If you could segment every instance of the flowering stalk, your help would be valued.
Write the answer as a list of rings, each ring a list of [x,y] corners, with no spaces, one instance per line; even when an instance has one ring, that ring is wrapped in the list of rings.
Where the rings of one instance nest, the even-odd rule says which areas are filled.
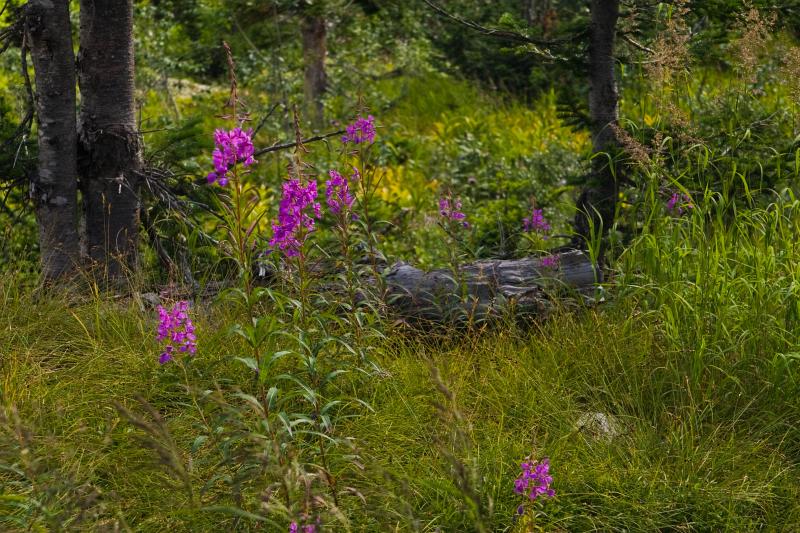
[[[171,310],[158,305],[159,323],[156,336],[158,341],[166,341],[166,345],[159,358],[159,363],[163,365],[173,359],[177,352],[188,353],[192,355],[196,353],[196,339],[194,326],[188,315],[188,301],[179,301],[174,304]]]
[[[514,481],[514,492],[520,495],[527,496],[531,503],[540,497],[546,497],[551,498],[555,496],[555,492],[551,487],[553,479],[549,472],[550,464],[548,458],[544,458],[542,461],[524,462],[520,465],[522,471],[519,477]],[[518,507],[517,512],[520,515],[524,513],[524,503]]]
[[[369,152],[375,140],[376,135],[375,120],[371,114],[366,117],[359,115],[355,121],[346,127],[346,133],[342,138],[344,158],[355,155],[353,183],[356,187],[355,194],[362,217],[361,221],[365,236],[370,264],[378,286],[379,294],[384,295],[383,277],[378,267],[378,253],[375,240],[374,223],[370,210],[370,206],[380,184],[381,179],[369,165]]]
[[[326,181],[326,203],[336,222],[334,229],[337,235],[341,250],[341,254],[346,272],[345,278],[351,307],[351,312],[355,315],[357,311],[356,293],[357,289],[356,274],[353,268],[352,251],[350,240],[351,224],[353,220],[358,220],[358,216],[352,211],[355,199],[350,189],[351,183],[357,183],[360,177],[358,169],[353,166],[353,173],[350,179],[333,169],[329,171],[330,179]],[[356,318],[352,324],[358,337],[360,337],[360,323]]]
[[[549,237],[552,230],[551,224],[545,217],[542,209],[538,209],[534,207],[528,216],[522,219],[522,224],[523,236],[530,244],[535,251],[542,252],[544,247],[544,243]],[[542,257],[541,266],[549,270],[554,270],[558,268],[560,260],[559,255],[546,255]]]
[[[249,191],[245,189],[241,176],[241,168],[256,164],[252,139],[253,129],[242,129],[243,123],[248,120],[247,113],[240,113],[239,109],[238,84],[235,73],[235,66],[229,44],[223,42],[228,64],[230,87],[230,96],[226,107],[230,108],[230,114],[222,117],[231,120],[233,126],[230,130],[220,129],[215,130],[214,135],[215,148],[212,154],[214,170],[207,175],[207,182],[225,187],[231,184],[229,202],[223,202],[229,239],[233,249],[233,256],[237,263],[242,284],[248,299],[251,293],[251,253],[253,248],[250,244],[251,233],[260,217],[252,212],[258,204],[256,193],[252,193],[255,201],[248,202],[247,198]],[[248,219],[252,215],[255,220],[248,231]]]
[[[692,210],[694,207],[689,196],[682,193],[674,192],[666,204],[666,208],[669,213],[674,214],[678,216],[682,216],[686,210]]]

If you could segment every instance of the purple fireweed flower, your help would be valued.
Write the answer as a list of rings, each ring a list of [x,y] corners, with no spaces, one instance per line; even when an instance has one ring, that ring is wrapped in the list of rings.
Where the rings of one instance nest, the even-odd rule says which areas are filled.
[[[356,121],[346,127],[346,133],[342,138],[342,142],[346,144],[349,143],[358,144],[366,142],[370,144],[374,143],[375,134],[374,117],[370,114],[366,119],[360,116],[357,117]]]
[[[213,165],[215,170],[207,175],[208,183],[218,183],[222,186],[228,185],[228,173],[232,167],[239,163],[243,166],[249,166],[256,162],[253,156],[254,148],[252,141],[253,129],[245,130],[238,127],[228,131],[217,129],[214,133],[215,149],[212,154]]]
[[[542,267],[552,269],[557,269],[560,263],[560,257],[557,255],[550,255],[548,256],[542,257],[541,262]]]
[[[289,257],[298,256],[306,237],[314,230],[314,219],[321,218],[321,205],[316,201],[317,195],[317,185],[315,181],[311,181],[304,187],[298,179],[292,179],[283,183],[283,192],[279,207],[279,213],[277,223],[273,224],[273,236],[269,243],[269,247],[281,249]]]
[[[531,215],[528,217],[523,218],[523,230],[528,233],[532,232],[541,233],[546,233],[550,231],[551,227],[547,220],[544,218],[542,209],[533,209]]]
[[[540,462],[525,462],[521,464],[522,473],[515,481],[514,491],[518,494],[527,495],[532,502],[540,496],[552,497],[555,496],[555,491],[549,487],[553,480],[549,473],[549,459],[545,458]]]
[[[469,224],[466,220],[466,214],[461,211],[462,207],[462,203],[460,199],[453,200],[449,195],[440,198],[438,204],[440,217],[446,222],[452,221],[459,222],[464,228],[468,228]]]
[[[680,216],[684,213],[684,208],[689,209],[693,209],[693,205],[690,198],[686,194],[678,193],[677,192],[672,194],[666,205],[667,211],[674,213]]]
[[[330,179],[326,181],[326,202],[333,214],[338,215],[342,210],[349,211],[354,201],[354,197],[350,194],[348,179],[335,170],[329,170]],[[357,179],[358,171],[355,171],[354,179]]]
[[[156,337],[158,341],[166,341],[166,345],[159,358],[159,363],[164,364],[172,360],[176,349],[181,352],[196,353],[196,339],[194,326],[188,315],[188,301],[178,301],[169,311],[162,306],[158,306],[159,320]]]
[[[313,524],[307,524],[300,527],[297,521],[292,521],[289,526],[289,533],[298,533],[302,530],[302,533],[316,533],[317,527]]]

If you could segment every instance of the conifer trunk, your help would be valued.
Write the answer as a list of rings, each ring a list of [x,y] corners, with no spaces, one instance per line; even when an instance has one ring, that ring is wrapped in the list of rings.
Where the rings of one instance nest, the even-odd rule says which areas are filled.
[[[592,146],[594,154],[608,152],[613,156],[619,144],[618,133],[618,93],[615,74],[614,46],[617,20],[619,16],[619,0],[591,0],[591,18],[589,36],[589,59],[588,70],[590,85],[589,103],[592,135]],[[578,211],[575,220],[575,228],[584,247],[593,234],[597,237],[606,234],[613,223],[618,191],[615,164],[601,154],[592,160],[592,173],[577,202]]]
[[[304,95],[307,112],[312,123],[316,126],[322,125],[324,118],[323,96],[327,89],[327,78],[325,66],[325,59],[327,55],[326,40],[326,22],[324,17],[315,15],[304,15],[301,24],[303,51],[305,67],[304,74]]]
[[[29,0],[25,12],[26,35],[34,65],[35,93],[38,129],[38,165],[31,182],[31,195],[39,228],[39,241],[43,278],[49,282],[75,272],[79,263],[79,243],[77,227],[77,163],[75,61],[72,42],[68,0]]]
[[[86,248],[99,274],[113,280],[118,280],[136,266],[139,221],[138,172],[140,165],[140,141],[135,120],[134,79],[133,0],[81,0],[80,44],[78,78],[81,95],[79,134],[81,153],[81,174],[85,205]]]

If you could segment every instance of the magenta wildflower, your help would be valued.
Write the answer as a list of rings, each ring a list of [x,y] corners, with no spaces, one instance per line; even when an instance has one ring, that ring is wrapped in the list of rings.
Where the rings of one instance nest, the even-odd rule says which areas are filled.
[[[338,215],[342,210],[349,211],[354,201],[354,197],[350,194],[348,179],[335,170],[329,170],[330,179],[326,181],[326,202],[333,214]],[[358,171],[355,169],[354,179],[357,179]]]
[[[525,232],[546,233],[550,231],[551,227],[548,221],[544,218],[542,209],[533,209],[530,217],[523,218],[523,228]]]
[[[304,187],[298,179],[292,179],[283,183],[283,194],[280,203],[277,223],[273,224],[273,236],[269,243],[269,247],[281,249],[288,257],[299,256],[303,244],[308,234],[314,231],[314,218],[321,218],[321,205],[316,201],[317,195],[317,185],[315,181],[311,181]]]
[[[466,214],[461,211],[462,207],[462,203],[460,199],[456,199],[454,200],[449,196],[444,196],[439,199],[439,214],[446,222],[451,221],[460,222],[464,228],[468,228],[469,224],[466,220]]]
[[[558,268],[560,261],[560,257],[557,255],[550,255],[548,256],[542,257],[541,262],[542,267],[553,269]]]
[[[525,462],[521,464],[522,473],[514,482],[514,491],[518,494],[523,494],[528,496],[531,501],[533,501],[540,496],[552,497],[555,496],[555,491],[549,487],[553,480],[549,473],[549,459],[546,458],[539,462],[534,461],[533,463]],[[517,512],[521,514],[522,505]]]
[[[346,144],[349,142],[354,144],[358,144],[366,142],[370,144],[374,142],[375,134],[374,117],[370,114],[366,119],[360,116],[358,116],[355,122],[347,126],[346,133],[342,138],[342,142]]]
[[[680,217],[684,212],[684,208],[689,209],[693,209],[693,205],[690,198],[685,194],[676,192],[672,194],[666,205],[667,211],[675,213]]]
[[[298,533],[302,530],[302,533],[316,533],[317,527],[313,524],[308,524],[301,527],[299,526],[297,521],[291,521],[289,528],[289,533]]]
[[[172,360],[176,347],[178,351],[192,354],[196,353],[196,339],[194,326],[188,315],[188,301],[178,301],[169,311],[162,306],[158,306],[159,322],[157,333],[157,340],[168,342],[159,358],[159,363],[164,364]]]
[[[244,166],[249,166],[256,162],[253,156],[254,148],[252,141],[253,129],[245,130],[238,127],[228,131],[217,129],[214,133],[214,139],[216,147],[212,154],[215,171],[208,174],[207,179],[210,184],[216,182],[225,187],[229,181],[227,173],[239,162]]]

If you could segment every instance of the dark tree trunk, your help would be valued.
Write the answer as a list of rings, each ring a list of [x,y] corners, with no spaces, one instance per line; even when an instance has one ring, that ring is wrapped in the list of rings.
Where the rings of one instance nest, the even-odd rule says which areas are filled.
[[[26,12],[26,38],[29,44],[34,65],[38,130],[38,166],[31,182],[31,192],[39,228],[40,249],[43,275],[48,282],[76,271],[79,259],[79,242],[77,228],[77,157],[75,67],[68,0],[29,0]]]
[[[304,62],[305,66],[304,75],[304,94],[307,112],[312,123],[317,126],[321,125],[324,119],[323,96],[327,88],[327,77],[325,67],[325,61],[327,53],[326,42],[326,22],[323,16],[303,15],[301,27]]]
[[[81,95],[81,106],[79,130],[81,152],[81,174],[85,205],[86,246],[89,256],[94,262],[99,274],[112,279],[119,279],[131,269],[135,268],[139,221],[138,174],[140,163],[140,141],[135,122],[134,79],[133,0],[81,0],[80,44],[78,78]]]
[[[546,34],[551,28],[548,25],[549,18],[554,16],[552,9],[552,0],[523,0],[523,17],[528,26],[540,25]]]
[[[619,8],[619,0],[592,0],[589,39],[589,68],[590,92],[589,101],[593,149],[594,154],[606,152],[613,157],[619,145],[618,134],[618,94],[615,75],[614,45]],[[612,225],[615,213],[618,190],[615,164],[603,155],[596,155],[592,162],[592,173],[577,202],[578,212],[575,219],[575,229],[581,240],[581,245],[585,247],[592,235],[599,237],[605,234]]]

